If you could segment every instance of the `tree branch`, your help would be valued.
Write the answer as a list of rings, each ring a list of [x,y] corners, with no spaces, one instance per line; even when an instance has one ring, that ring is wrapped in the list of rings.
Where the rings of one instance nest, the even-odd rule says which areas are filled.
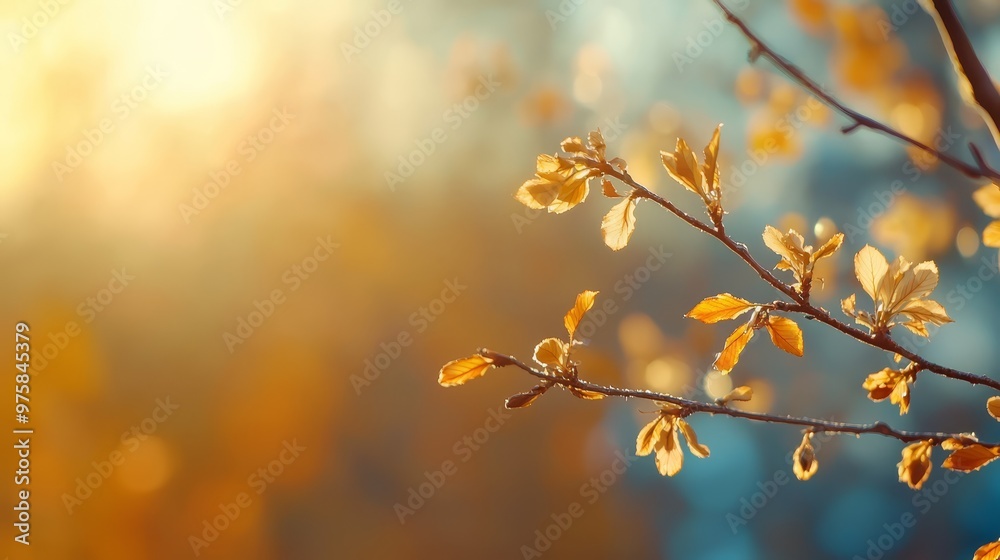
[[[871,334],[847,324],[835,318],[827,311],[810,303],[806,297],[780,280],[770,271],[757,262],[750,253],[746,246],[733,240],[725,231],[704,223],[681,210],[673,204],[636,181],[626,172],[621,171],[606,163],[588,159],[588,164],[605,174],[621,181],[635,190],[638,197],[649,199],[673,214],[693,227],[715,238],[740,258],[756,272],[761,279],[792,300],[793,303],[776,304],[781,311],[802,313],[832,327],[856,340],[885,351],[900,355],[917,364],[920,368],[948,378],[964,381],[973,385],[984,385],[1000,391],[1000,380],[947,367],[928,360],[905,348],[888,336]]]
[[[932,0],[931,5],[926,7],[934,19],[942,40],[949,52],[959,80],[964,80],[971,91],[971,95],[993,135],[995,143],[1000,147],[1000,93],[978,56],[950,0]]]
[[[1000,184],[1000,173],[981,161],[973,165],[934,148],[883,123],[849,108],[827,92],[800,69],[775,51],[756,34],[733,12],[720,0],[712,0],[724,13],[729,22],[735,25],[749,41],[754,51],[770,61],[781,71],[832,108],[853,122],[841,129],[846,134],[862,127],[878,132],[920,149],[973,179],[988,179]],[[934,0],[936,4],[947,0]]]
[[[596,392],[608,396],[640,399],[655,402],[671,403],[682,407],[686,414],[701,413],[724,415],[759,422],[799,426],[817,432],[861,435],[866,434],[876,434],[896,439],[904,443],[919,441],[932,441],[936,446],[948,439],[956,439],[967,444],[975,443],[991,447],[995,444],[975,441],[967,435],[936,432],[914,432],[897,430],[882,422],[877,422],[870,424],[858,424],[844,423],[811,418],[783,416],[744,411],[717,404],[706,403],[657,392],[613,387],[591,383],[576,378],[553,375],[532,367],[514,357],[485,349],[479,349],[478,354],[491,359],[498,366],[512,365],[528,373],[533,376],[551,383]]]

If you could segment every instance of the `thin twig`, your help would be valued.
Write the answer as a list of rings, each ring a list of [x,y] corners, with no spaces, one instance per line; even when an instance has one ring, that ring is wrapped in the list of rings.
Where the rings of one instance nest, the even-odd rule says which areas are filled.
[[[801,313],[828,325],[858,341],[891,353],[898,354],[915,363],[922,369],[950,378],[967,382],[973,385],[984,385],[1000,391],[1000,380],[947,367],[928,360],[905,348],[888,336],[871,334],[847,324],[835,318],[826,310],[813,304],[793,288],[783,282],[754,259],[745,245],[735,241],[725,233],[689,215],[670,202],[634,180],[627,172],[623,172],[606,163],[591,161],[591,165],[608,175],[614,177],[634,189],[639,197],[649,199],[673,214],[693,227],[715,238],[738,256],[756,272],[761,279],[792,300],[792,302],[780,306],[782,311]]]
[[[897,430],[883,422],[864,424],[843,423],[812,418],[783,416],[744,411],[718,404],[706,403],[657,392],[631,389],[626,389],[592,383],[575,378],[553,375],[532,367],[514,357],[485,349],[479,349],[479,354],[492,360],[498,366],[512,365],[538,378],[552,383],[599,393],[608,396],[642,399],[647,401],[671,403],[680,406],[686,414],[700,413],[717,414],[759,422],[800,426],[816,432],[863,435],[864,434],[876,434],[896,439],[905,443],[920,441],[932,441],[934,445],[938,445],[948,439],[955,439],[967,444],[973,443],[993,447],[991,443],[978,442],[965,434],[953,434],[937,432],[914,432]]]
[[[829,106],[853,122],[842,129],[845,134],[862,127],[887,135],[929,153],[953,168],[974,179],[989,179],[1000,184],[1000,173],[981,161],[973,165],[934,148],[883,123],[849,108],[826,91],[799,68],[779,54],[768,45],[720,0],[712,0],[725,14],[727,19],[738,28],[749,41],[755,52],[769,60],[784,73]]]

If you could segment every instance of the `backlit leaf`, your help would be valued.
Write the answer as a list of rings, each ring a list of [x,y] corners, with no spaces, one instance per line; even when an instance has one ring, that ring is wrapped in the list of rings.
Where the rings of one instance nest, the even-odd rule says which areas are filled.
[[[828,257],[834,254],[842,245],[844,238],[844,233],[837,233],[814,253],[812,257],[813,261],[817,261],[822,258]]]
[[[734,401],[741,401],[745,402],[751,400],[753,395],[752,387],[747,386],[741,386],[734,389],[724,396],[716,401],[719,405],[724,405]]]
[[[793,454],[793,472],[798,480],[807,481],[818,471],[818,461],[815,455],[815,451],[811,443],[812,432],[806,432],[799,446]]]
[[[439,384],[446,387],[464,384],[466,382],[481,376],[493,365],[493,360],[477,354],[473,356],[448,362],[440,371],[438,380]]]
[[[619,198],[623,196],[617,192],[617,191],[611,182],[608,179],[604,178],[602,180],[602,191],[605,196],[611,198]]]
[[[568,311],[564,318],[564,325],[567,330],[571,343],[574,339],[576,330],[585,313],[593,306],[596,296],[600,292],[588,290],[580,293],[577,297],[573,308]]]
[[[535,348],[533,359],[538,363],[548,369],[566,369],[569,347],[567,343],[556,338],[547,338],[540,342]]]
[[[645,456],[652,452],[657,441],[661,434],[661,429],[663,421],[663,416],[658,414],[656,418],[644,426],[640,431],[637,438],[636,447],[636,456]]]
[[[1000,247],[1000,220],[990,223],[983,231],[983,243],[987,246],[996,248]]]
[[[996,185],[990,183],[979,188],[972,194],[975,201],[981,208],[985,214],[993,218],[1000,218],[1000,188]]]
[[[987,402],[987,408],[989,413],[996,419],[1000,422],[1000,396],[996,396],[990,398]]]
[[[635,228],[635,217],[634,213],[637,199],[630,197],[615,205],[603,218],[601,228],[606,245],[616,251],[626,246]]]
[[[996,541],[985,545],[979,548],[974,554],[973,560],[1000,560],[1000,541]]]
[[[682,432],[692,454],[699,458],[705,458],[710,455],[710,451],[708,447],[698,442],[697,437],[694,431],[687,422],[682,419],[677,419],[676,423]]]
[[[696,194],[703,195],[701,171],[698,167],[696,156],[684,140],[678,138],[674,153],[665,152],[661,151],[661,161],[671,177]]]
[[[702,169],[704,178],[706,182],[706,192],[711,192],[719,188],[719,182],[718,153],[720,141],[721,123],[715,130],[711,139],[704,150],[704,160]]]
[[[569,391],[575,396],[582,399],[587,400],[599,400],[605,398],[604,394],[599,392],[582,389],[576,387],[568,386]]]
[[[727,338],[723,349],[719,356],[714,363],[714,367],[722,373],[726,374],[735,366],[739,359],[740,355],[753,336],[755,330],[749,325],[741,325]]]
[[[864,290],[875,302],[879,299],[877,295],[883,279],[888,271],[889,267],[885,257],[876,248],[867,245],[855,255],[855,273]]]
[[[785,317],[775,316],[768,316],[766,327],[771,337],[772,342],[776,347],[796,356],[802,357],[803,353],[803,341],[801,329],[794,321]]]
[[[931,467],[931,454],[933,447],[933,442],[928,440],[913,443],[902,450],[902,460],[897,464],[899,480],[907,484],[911,489],[919,490],[930,475]]]
[[[996,459],[1000,456],[1000,449],[993,447],[989,447],[978,444],[972,444],[956,450],[946,459],[942,465],[945,468],[965,472],[970,472],[978,469]]]
[[[755,305],[747,301],[727,293],[723,293],[704,299],[685,315],[705,323],[715,323],[724,320],[733,319],[752,309]]]
[[[656,454],[655,461],[660,475],[673,476],[681,470],[683,463],[683,452],[680,446],[678,432],[675,424],[671,423],[670,427],[664,433],[657,441],[655,446]]]

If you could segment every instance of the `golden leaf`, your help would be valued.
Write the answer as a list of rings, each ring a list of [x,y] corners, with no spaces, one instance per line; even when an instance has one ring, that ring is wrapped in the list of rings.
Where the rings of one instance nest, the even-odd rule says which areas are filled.
[[[993,218],[1000,218],[1000,188],[991,183],[978,188],[973,194],[973,198],[977,204],[981,207],[985,214]]]
[[[933,300],[924,299],[911,301],[899,311],[899,315],[909,317],[911,320],[923,323],[929,323],[937,325],[953,322],[944,309],[940,304]]]
[[[718,192],[720,172],[718,166],[718,153],[720,141],[721,124],[719,124],[715,130],[711,139],[704,150],[704,162],[702,168],[703,175],[706,183],[706,192]]]
[[[913,443],[902,450],[902,459],[898,465],[899,480],[907,484],[911,489],[919,490],[928,478],[931,470],[931,454],[933,447],[933,441],[928,440]]]
[[[515,195],[516,200],[533,209],[544,209],[554,202],[558,195],[560,188],[560,184],[546,179],[536,178],[524,182]]]
[[[740,326],[727,338],[723,349],[713,366],[722,373],[727,374],[735,366],[739,359],[741,353],[753,336],[754,330],[750,324]]]
[[[876,248],[867,245],[855,255],[855,273],[864,290],[874,301],[878,301],[878,293],[883,279],[888,271],[888,264],[884,256]]]
[[[706,458],[710,455],[710,451],[708,447],[698,442],[697,437],[694,431],[687,422],[679,418],[675,422],[682,432],[692,454],[699,458]]]
[[[806,432],[799,446],[793,454],[793,472],[799,480],[806,481],[810,479],[818,470],[818,461],[815,455],[815,451],[811,443],[813,432]]]
[[[599,400],[605,398],[604,394],[599,392],[582,389],[576,387],[568,386],[569,391],[575,396],[582,399],[587,400]]]
[[[634,231],[636,222],[634,212],[637,201],[634,197],[630,197],[615,205],[603,218],[601,228],[606,245],[616,251],[625,247]]]
[[[574,154],[587,154],[587,149],[582,140],[578,137],[568,137],[561,142],[561,148],[563,152]]]
[[[945,468],[965,472],[970,472],[978,469],[992,461],[1000,457],[1000,448],[994,447],[989,447],[979,444],[972,444],[956,450],[947,458],[942,465]]]
[[[856,294],[853,294],[841,301],[842,311],[847,315],[855,318],[857,314],[856,309]]]
[[[721,398],[715,401],[722,406],[734,401],[741,401],[745,402],[751,400],[753,395],[752,387],[747,386],[741,386],[734,389]]]
[[[766,327],[771,337],[772,342],[776,347],[796,356],[802,357],[804,351],[802,333],[798,325],[792,320],[785,317],[775,316],[769,316],[767,320]]]
[[[936,288],[939,278],[939,272],[934,262],[926,261],[912,267],[907,266],[899,276],[897,281],[894,275],[892,286],[892,293],[887,302],[889,313],[895,313],[909,302],[928,296]]]
[[[814,253],[812,255],[812,260],[815,262],[822,258],[828,257],[834,254],[842,245],[844,238],[844,233],[837,233]]]
[[[701,171],[698,166],[696,156],[684,140],[678,138],[674,153],[661,151],[661,160],[669,175],[678,182],[696,194],[704,196]]]
[[[1000,541],[989,543],[979,548],[974,554],[973,560],[1000,560]]]
[[[989,413],[996,419],[1000,422],[1000,396],[995,396],[988,399],[987,404],[987,408]]]
[[[460,385],[468,381],[482,376],[489,368],[493,366],[493,360],[477,354],[466,358],[451,361],[444,365],[440,371],[438,382],[441,385],[446,387]]]
[[[655,460],[657,468],[661,475],[673,476],[681,470],[683,463],[683,452],[680,446],[678,433],[675,422],[671,422],[669,428],[665,429],[665,433],[656,441],[655,447],[656,455]]]
[[[599,128],[595,131],[593,131],[588,134],[588,141],[591,147],[596,153],[597,158],[601,161],[605,161],[606,155],[606,143]]]
[[[564,317],[564,324],[569,336],[571,343],[574,339],[576,330],[585,313],[593,306],[596,296],[599,292],[590,290],[579,293],[577,297],[573,308],[568,311]]]
[[[538,363],[547,369],[551,368],[557,370],[565,370],[567,365],[569,345],[563,341],[556,338],[547,338],[542,341],[535,347],[533,359]]]
[[[602,191],[605,196],[611,198],[619,198],[624,195],[619,194],[611,182],[607,178],[602,178]]]
[[[997,248],[1000,247],[1000,220],[990,223],[983,231],[983,242],[985,246]]]
[[[516,193],[515,199],[532,209],[546,209],[551,213],[563,213],[585,200],[589,191],[589,180],[600,173],[566,159],[555,156],[540,155],[536,164],[536,177],[523,183]]]
[[[870,374],[863,383],[863,388],[869,392],[869,398],[876,403],[890,397],[890,402],[899,406],[901,415],[907,414],[910,403],[909,383],[916,378],[906,370],[896,370],[889,368],[885,368],[877,372]]]
[[[664,417],[658,413],[656,418],[644,426],[640,431],[637,438],[636,447],[636,456],[645,456],[652,452],[657,441],[662,435],[661,427],[664,422]]]
[[[722,293],[703,300],[684,316],[706,323],[715,323],[724,320],[734,319],[753,308],[756,305],[727,293]]]

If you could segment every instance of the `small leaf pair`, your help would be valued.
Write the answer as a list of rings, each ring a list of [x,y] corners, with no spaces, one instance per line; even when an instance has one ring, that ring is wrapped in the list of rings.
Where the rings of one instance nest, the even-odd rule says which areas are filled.
[[[678,138],[674,152],[661,151],[661,160],[669,175],[680,184],[699,196],[705,204],[708,213],[714,223],[720,223],[724,212],[722,204],[722,193],[718,163],[718,153],[720,141],[721,123],[715,130],[711,139],[704,149],[704,160],[700,166],[697,157],[684,139]]]
[[[681,407],[669,403],[660,405],[661,409],[656,418],[641,429],[637,437],[636,448],[636,456],[646,456],[655,451],[655,461],[659,474],[667,476],[673,476],[681,470],[683,463],[683,451],[680,445],[680,434],[682,433],[692,454],[699,458],[707,458],[711,452],[708,447],[698,442],[695,432],[683,418]]]
[[[818,260],[832,256],[841,247],[844,237],[844,233],[837,233],[818,249],[813,251],[812,246],[804,245],[804,238],[792,228],[785,235],[772,226],[767,225],[763,234],[765,245],[782,258],[774,268],[792,272],[797,282],[791,286],[797,291],[808,296],[813,277],[814,268]]]

